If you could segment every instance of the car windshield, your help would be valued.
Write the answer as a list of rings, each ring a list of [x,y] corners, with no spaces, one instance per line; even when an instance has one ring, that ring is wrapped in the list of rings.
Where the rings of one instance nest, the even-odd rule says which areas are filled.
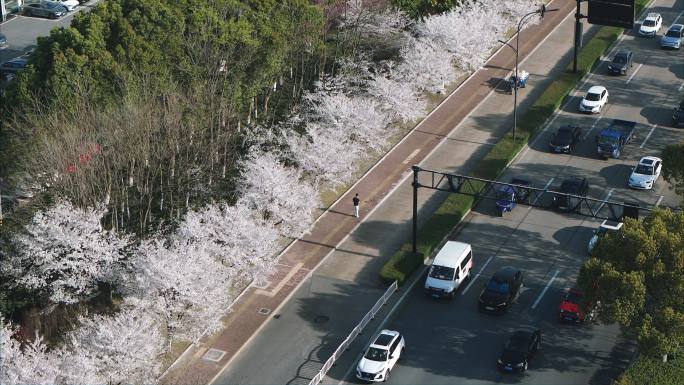
[[[599,139],[599,144],[609,145],[613,145],[618,144],[618,138],[613,136],[600,136]]]
[[[565,300],[572,303],[579,304],[581,300],[582,296],[580,293],[574,291],[570,291],[566,294],[565,299]]]
[[[648,175],[652,175],[654,174],[654,170],[653,166],[650,166],[641,164],[636,167],[635,172],[637,174]]]
[[[599,101],[601,97],[600,94],[596,93],[587,93],[586,97],[584,98],[588,101]]]
[[[514,193],[508,190],[499,190],[497,194],[497,198],[500,200],[509,201],[513,201],[514,197]]]
[[[666,34],[667,37],[680,37],[680,32],[677,30],[668,30]]]
[[[656,25],[655,21],[653,20],[644,20],[643,25],[643,26],[652,27]]]
[[[388,356],[388,351],[384,349],[374,348],[376,347],[370,347],[367,351],[364,356],[364,358],[375,361],[386,361]]]
[[[626,55],[618,55],[613,59],[613,63],[618,64],[622,64],[626,63],[627,59],[626,60]]]
[[[527,340],[524,336],[520,335],[513,335],[508,341],[505,346],[505,349],[511,351],[523,352],[526,351],[527,347]]]
[[[499,280],[495,277],[493,277],[488,283],[486,287],[487,290],[491,292],[497,293],[506,294],[510,291],[510,286],[507,282]]]
[[[429,275],[430,277],[442,280],[453,280],[455,270],[454,268],[436,265],[432,265],[430,271]]]

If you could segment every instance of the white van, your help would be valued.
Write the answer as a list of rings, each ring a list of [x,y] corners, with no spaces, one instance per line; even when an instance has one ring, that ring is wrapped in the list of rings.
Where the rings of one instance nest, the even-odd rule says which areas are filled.
[[[472,254],[472,249],[470,244],[453,241],[448,241],[437,254],[432,263],[425,284],[425,293],[437,298],[445,296],[452,298],[460,284],[468,278],[473,265]]]

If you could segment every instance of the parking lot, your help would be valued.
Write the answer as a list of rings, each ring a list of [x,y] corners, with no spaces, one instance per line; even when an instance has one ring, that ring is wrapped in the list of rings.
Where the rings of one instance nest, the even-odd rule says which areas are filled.
[[[497,217],[493,201],[485,201],[471,213],[455,240],[472,244],[475,261],[471,282],[466,283],[453,301],[440,301],[424,297],[422,277],[411,290],[398,312],[385,326],[389,329],[401,331],[407,340],[405,354],[391,373],[390,383],[471,384],[507,383],[544,384],[606,384],[625,367],[633,353],[634,345],[621,337],[617,325],[565,325],[558,322],[558,307],[564,290],[574,285],[580,267],[587,258],[587,245],[600,220],[541,209],[519,206],[503,218]],[[661,177],[652,190],[633,190],[628,188],[627,181],[633,167],[643,155],[658,156],[665,145],[684,141],[684,130],[671,128],[672,111],[681,98],[684,81],[684,58],[680,51],[660,50],[659,38],[636,38],[636,29],[622,38],[613,53],[623,49],[634,51],[635,65],[624,77],[607,75],[608,56],[572,95],[544,131],[518,158],[501,179],[507,181],[514,177],[527,179],[535,187],[555,189],[565,177],[586,177],[590,184],[589,197],[632,202],[651,207],[656,205],[678,207],[680,200]],[[482,287],[496,270],[505,265],[515,266],[525,272],[525,286],[508,313],[501,317],[478,312],[477,299]],[[533,326],[542,329],[542,351],[530,363],[528,372],[522,377],[496,371],[496,360],[507,337],[516,329],[525,326]],[[604,160],[597,156],[594,136],[614,118],[636,121],[636,137],[626,148],[621,158]],[[549,135],[563,124],[576,124],[584,128],[582,140],[573,154],[553,154],[548,151]],[[591,85],[603,85],[610,91],[608,103],[599,115],[578,114],[578,106],[585,92]],[[665,20],[660,35],[670,24],[682,21],[681,1],[657,1],[649,12],[660,12]],[[347,367],[343,382],[356,383],[355,362]]]
[[[0,32],[6,36],[8,41],[8,45],[5,49],[0,49],[0,63],[7,61],[22,55],[36,47],[38,37],[50,35],[49,34],[52,29],[69,25],[77,13],[87,11],[92,7],[96,5],[100,0],[92,0],[88,2],[80,5],[66,15],[58,19],[53,20],[39,17],[31,17],[20,14],[16,15],[9,20],[0,24]]]

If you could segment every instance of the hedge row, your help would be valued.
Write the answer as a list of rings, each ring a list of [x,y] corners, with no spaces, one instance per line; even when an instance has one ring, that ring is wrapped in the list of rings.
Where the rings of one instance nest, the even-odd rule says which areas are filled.
[[[578,53],[577,73],[572,72],[572,64],[552,83],[518,121],[518,128],[515,143],[511,132],[507,133],[490,151],[471,173],[472,176],[487,179],[497,179],[511,161],[544,125],[547,120],[561,104],[585,74],[591,70],[610,46],[622,33],[623,29],[611,27],[603,27],[597,33]],[[380,276],[383,281],[390,283],[396,280],[402,285],[410,275],[424,263],[424,257],[432,254],[434,250],[446,237],[469,211],[476,201],[472,196],[451,193],[436,212],[422,227],[418,232],[417,253],[411,253],[411,243],[407,242],[386,263],[381,270]],[[484,183],[475,184],[473,193],[478,194],[482,191]],[[637,0],[638,10],[644,7],[648,0]]]

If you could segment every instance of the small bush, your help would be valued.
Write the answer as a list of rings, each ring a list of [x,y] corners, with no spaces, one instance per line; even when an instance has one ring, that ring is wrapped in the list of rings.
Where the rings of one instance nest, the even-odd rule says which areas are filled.
[[[393,255],[387,263],[383,267],[380,274],[381,278],[385,283],[390,284],[396,280],[401,286],[411,274],[414,271],[424,263],[424,258],[422,253],[413,253],[411,250],[411,245],[409,244],[403,246],[399,251]]]

